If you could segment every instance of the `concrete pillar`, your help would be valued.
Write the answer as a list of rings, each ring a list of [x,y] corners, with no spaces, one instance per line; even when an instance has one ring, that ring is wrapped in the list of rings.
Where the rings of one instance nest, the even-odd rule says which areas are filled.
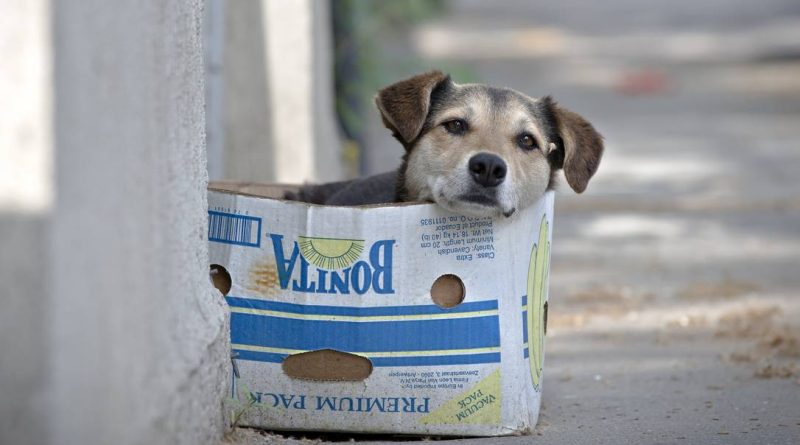
[[[47,443],[46,412],[49,357],[47,313],[49,302],[46,283],[48,270],[44,266],[48,249],[48,224],[53,202],[51,113],[52,92],[50,78],[51,62],[49,4],[48,0],[0,0],[0,58],[3,62],[0,71],[0,137],[0,412],[0,443],[20,445]]]
[[[312,29],[312,0],[287,1],[283,0],[266,0],[263,4],[263,21],[265,34],[266,58],[269,89],[271,93],[273,142],[275,151],[275,173],[277,182],[286,182],[310,180],[314,178],[314,151],[313,104],[314,93],[312,67],[313,50]]]
[[[225,144],[222,160],[211,157],[210,162],[224,163],[224,176],[211,178],[264,182],[293,182],[339,180],[343,173],[340,142],[335,120],[332,59],[333,46],[329,2],[325,0],[238,0],[226,2],[222,70],[224,79],[222,95]],[[220,170],[212,164],[209,171]]]
[[[270,97],[267,85],[267,66],[265,61],[264,32],[262,25],[262,4],[260,0],[237,0],[224,2],[224,34],[216,36],[224,41],[208,48],[220,48],[222,54],[213,58],[222,58],[221,73],[223,80],[221,84],[207,85],[210,90],[222,88],[222,92],[210,91],[210,95],[221,96],[221,112],[217,114],[223,125],[209,121],[210,127],[220,126],[224,135],[222,155],[209,159],[209,171],[222,171],[221,176],[212,176],[211,180],[231,179],[260,182],[273,182],[275,178],[271,120]],[[221,167],[214,167],[214,162],[223,163]]]
[[[224,65],[224,58],[226,11],[227,0],[204,0],[203,31],[203,42],[205,66],[206,101],[206,139],[209,177],[213,180],[225,178],[225,119],[224,96],[225,88]]]
[[[314,123],[314,138],[313,142],[314,162],[314,174],[310,179],[317,181],[331,181],[344,179],[345,172],[339,128],[335,118],[336,114],[334,83],[334,48],[331,5],[330,0],[306,0],[311,2],[312,26],[312,65],[310,73],[312,77],[312,89],[313,93],[311,107]],[[291,150],[291,146],[285,146],[284,150]]]
[[[93,0],[54,3],[46,0],[0,0],[0,56],[5,62],[0,75],[0,233],[0,444],[218,444],[223,432],[222,400],[226,392],[230,366],[226,304],[208,281],[206,175],[202,55],[200,42],[201,0],[116,2]]]
[[[54,2],[55,50],[55,129],[57,197],[50,230],[51,244],[45,269],[49,270],[51,382],[48,393],[47,417],[32,420],[39,423],[49,420],[52,444],[217,444],[223,431],[221,402],[228,379],[229,353],[225,305],[208,281],[206,190],[207,178],[204,133],[202,52],[200,42],[201,0],[116,2],[86,0],[78,2]]]

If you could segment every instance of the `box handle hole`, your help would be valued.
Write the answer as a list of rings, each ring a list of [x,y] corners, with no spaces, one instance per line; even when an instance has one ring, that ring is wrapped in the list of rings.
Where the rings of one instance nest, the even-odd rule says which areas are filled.
[[[451,274],[446,274],[437,278],[434,282],[430,291],[431,297],[438,306],[445,308],[452,308],[463,302],[465,295],[465,287],[463,282],[457,275]]]
[[[330,349],[323,349],[290,355],[285,358],[282,364],[282,369],[287,376],[298,379],[321,381],[361,381],[370,376],[373,368],[371,361],[365,357]]]
[[[232,285],[232,281],[231,277],[229,273],[223,266],[216,264],[211,264],[210,269],[210,277],[214,286],[224,295],[222,296],[227,296],[231,289]]]

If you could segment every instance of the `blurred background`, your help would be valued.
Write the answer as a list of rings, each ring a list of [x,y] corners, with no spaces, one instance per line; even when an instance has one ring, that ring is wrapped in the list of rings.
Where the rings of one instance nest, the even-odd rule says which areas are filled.
[[[111,1],[0,0],[0,371],[0,444],[216,443],[225,431],[218,403],[225,393],[230,362],[224,303],[208,281],[205,180],[299,183],[354,178],[397,167],[403,150],[383,126],[371,100],[378,88],[431,68],[449,72],[455,81],[510,87],[535,97],[548,95],[589,120],[605,136],[606,154],[587,191],[578,197],[565,186],[557,192],[550,281],[550,303],[543,406],[535,443],[800,443],[800,3],[796,0],[558,0],[163,0]],[[244,444],[280,439],[243,432]],[[504,443],[533,441],[527,436],[497,439]]]
[[[210,31],[208,124],[209,170],[213,178],[285,182],[322,181],[385,172],[398,166],[402,149],[381,123],[371,99],[379,87],[429,69],[448,71],[458,83],[478,82],[510,87],[535,97],[548,95],[587,118],[606,138],[606,155],[587,192],[578,197],[562,186],[556,200],[547,374],[543,416],[538,431],[545,443],[574,440],[670,442],[688,437],[691,441],[751,443],[765,438],[786,444],[800,438],[800,197],[800,2],[790,0],[614,1],[339,0],[291,6],[305,20],[307,46],[299,47],[284,2],[210,0]],[[299,90],[313,117],[308,128],[299,122],[298,109],[284,102],[292,87]],[[317,168],[293,169],[299,155],[324,158]],[[288,164],[272,164],[267,158],[282,150],[290,154]],[[303,149],[304,130],[313,127],[316,139]],[[297,71],[299,52],[312,71]],[[266,57],[267,73],[260,71]]]

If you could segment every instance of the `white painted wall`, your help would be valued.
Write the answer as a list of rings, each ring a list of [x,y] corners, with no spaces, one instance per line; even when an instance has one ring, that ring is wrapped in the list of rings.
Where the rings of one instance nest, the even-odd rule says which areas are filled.
[[[0,321],[0,444],[216,444],[223,433],[222,401],[230,374],[227,315],[223,299],[208,281],[205,145],[202,53],[200,44],[201,0],[116,2],[92,0],[50,3],[44,0],[2,0],[0,20],[0,56],[6,61],[0,71],[2,138],[0,165],[15,176],[0,182],[0,275],[2,304]],[[50,165],[55,165],[55,186],[50,178]]]
[[[0,57],[2,61],[0,71],[0,115],[0,198],[0,211],[36,214],[46,212],[52,204],[52,189],[51,170],[52,166],[51,137],[49,130],[51,103],[50,72],[51,68],[49,6],[48,0],[0,0]]]
[[[313,154],[314,150],[313,103],[312,59],[313,55],[312,34],[312,0],[265,0],[263,4],[262,18],[264,32],[268,87],[271,94],[271,124],[275,154],[275,173],[277,182],[303,181],[313,179],[314,171]]]

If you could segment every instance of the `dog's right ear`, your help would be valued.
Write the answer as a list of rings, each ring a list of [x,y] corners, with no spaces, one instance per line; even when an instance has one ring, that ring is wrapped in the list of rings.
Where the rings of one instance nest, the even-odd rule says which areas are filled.
[[[419,136],[427,117],[429,111],[432,93],[437,86],[451,81],[449,76],[439,71],[430,71],[393,84],[380,90],[375,98],[375,102],[381,114],[384,125],[392,131],[394,135],[405,147]]]
[[[555,118],[560,140],[558,144],[563,148],[564,152],[555,168],[563,168],[565,178],[573,190],[577,193],[581,193],[585,190],[590,179],[597,171],[604,149],[603,137],[596,131],[592,125],[581,116],[556,104],[548,95],[542,100]]]

